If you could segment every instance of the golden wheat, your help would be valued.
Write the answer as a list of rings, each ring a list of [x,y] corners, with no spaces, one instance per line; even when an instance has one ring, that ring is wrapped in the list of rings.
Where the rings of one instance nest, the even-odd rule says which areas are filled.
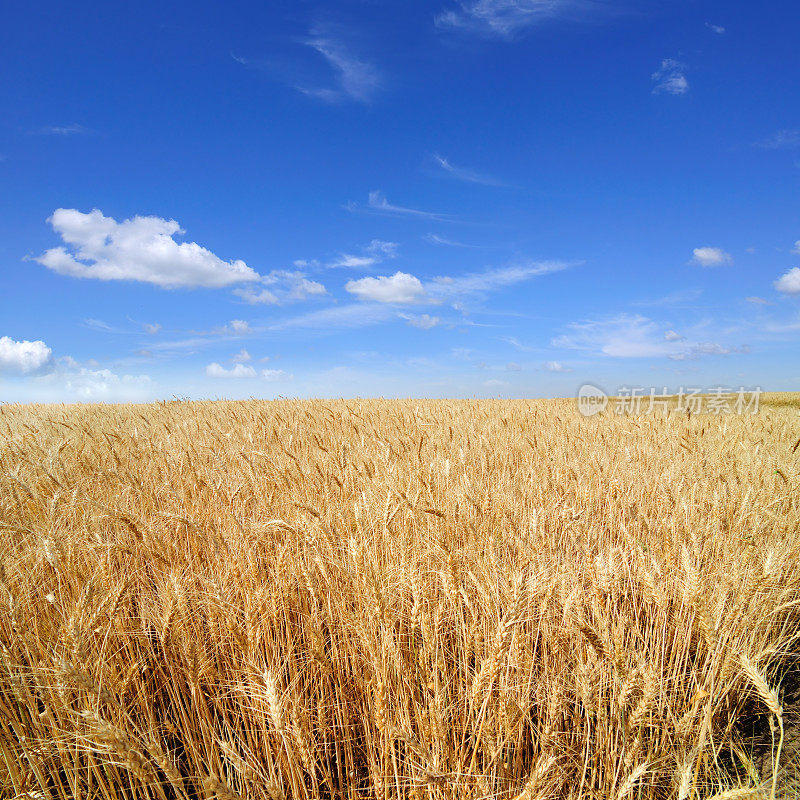
[[[570,401],[384,401],[172,402],[141,406],[0,406],[0,795],[12,797],[303,800],[516,798],[695,798],[764,796],[765,786],[736,772],[741,720],[766,706],[781,730],[777,767],[787,718],[777,686],[800,640],[800,415],[784,394],[752,416],[621,416],[608,412],[585,420]]]

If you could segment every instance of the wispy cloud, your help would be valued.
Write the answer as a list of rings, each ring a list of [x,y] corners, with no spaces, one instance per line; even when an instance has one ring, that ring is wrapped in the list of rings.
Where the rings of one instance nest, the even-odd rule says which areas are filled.
[[[296,328],[318,329],[353,328],[364,327],[380,323],[396,317],[396,311],[389,305],[381,303],[351,303],[346,305],[335,306],[297,316],[271,326],[270,330],[280,330]]]
[[[432,296],[444,299],[452,299],[460,296],[481,294],[493,291],[537,277],[565,270],[580,262],[552,261],[531,261],[516,264],[453,277],[449,276],[436,277],[426,287],[426,291]]]
[[[686,65],[674,59],[669,58],[663,60],[659,69],[650,76],[655,83],[653,90],[653,94],[664,93],[675,95],[682,95],[689,91],[689,84],[685,74],[686,70]]]
[[[579,18],[589,12],[600,8],[603,4],[594,0],[459,0],[455,7],[441,12],[435,18],[435,24],[441,28],[467,31],[487,35],[510,38],[527,28],[557,17],[566,17]]]
[[[454,165],[446,158],[438,154],[433,153],[433,158],[437,165],[447,174],[461,181],[489,186],[501,187],[506,185],[503,181],[467,168]]]
[[[424,330],[429,330],[440,325],[442,321],[440,317],[427,314],[423,314],[418,316],[401,315],[402,318],[406,319],[409,325]]]
[[[522,352],[532,352],[535,348],[528,346],[521,342],[517,337],[511,336],[503,336],[501,340],[517,349]]]
[[[438,276],[424,282],[414,275],[398,271],[392,276],[367,277],[349,281],[345,286],[346,290],[361,299],[372,302],[402,305],[413,304],[439,304],[444,302],[457,303],[464,298],[484,295],[536,277],[564,270],[571,266],[571,262],[557,261],[528,261],[522,263],[454,276]]]
[[[725,33],[726,31],[725,27],[715,24],[706,21],[705,25],[707,28],[716,34],[721,35]]]
[[[754,143],[754,146],[766,149],[792,149],[800,147],[800,129],[783,129],[759,141]]]
[[[641,315],[622,314],[613,317],[570,324],[566,333],[553,338],[552,346],[585,351],[595,355],[619,358],[668,358],[674,360],[692,360],[705,356],[748,352],[748,348],[729,346],[709,341],[700,341],[678,334],[672,330],[666,330],[657,322]]]
[[[91,132],[89,128],[79,124],[71,124],[67,125],[54,125],[44,126],[32,132],[39,135],[69,136],[89,134]]]
[[[677,290],[652,300],[645,300],[632,303],[635,306],[673,306],[684,305],[696,301],[703,293],[703,289],[687,289],[685,290]]]
[[[382,77],[375,66],[355,56],[337,33],[328,27],[321,26],[312,30],[310,37],[303,43],[312,48],[326,60],[334,73],[334,85],[329,87],[314,87],[296,86],[298,90],[312,97],[328,102],[334,103],[350,100],[368,103],[382,86]]]
[[[329,268],[367,268],[381,263],[385,260],[397,257],[398,244],[394,242],[373,239],[360,256],[347,253],[340,253],[338,257],[323,266]]]
[[[454,217],[448,214],[437,213],[396,205],[389,202],[383,192],[377,190],[369,193],[367,205],[363,206],[355,201],[350,203],[346,206],[349,211],[363,211],[394,216],[409,216],[434,220],[442,222],[449,221],[454,221]]]
[[[465,248],[476,248],[480,246],[474,245],[462,243],[437,234],[429,233],[422,237],[426,241],[432,244]]]

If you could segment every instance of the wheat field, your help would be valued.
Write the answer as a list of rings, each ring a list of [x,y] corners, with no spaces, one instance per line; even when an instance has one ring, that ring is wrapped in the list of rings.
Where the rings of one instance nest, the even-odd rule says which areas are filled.
[[[797,403],[783,395],[751,416],[579,416],[573,401],[316,401],[176,402],[120,406],[0,406],[0,795],[28,800],[317,799],[570,798],[789,798],[797,768],[795,724],[785,702],[786,673],[796,664],[800,626],[800,416]],[[767,769],[758,769],[742,724],[750,718],[767,734]]]

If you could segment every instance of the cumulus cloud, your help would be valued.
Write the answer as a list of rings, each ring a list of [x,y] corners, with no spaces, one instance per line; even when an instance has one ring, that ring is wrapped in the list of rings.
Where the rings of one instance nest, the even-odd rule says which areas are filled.
[[[418,278],[412,275],[398,271],[393,276],[366,277],[356,280],[350,280],[345,285],[346,290],[361,300],[384,303],[405,304],[411,304],[421,302],[425,296],[425,291],[421,282]]]
[[[247,321],[239,319],[234,319],[229,322],[221,332],[230,332],[239,335],[249,334],[252,330],[249,323]]]
[[[234,355],[231,360],[235,364],[243,364],[248,362],[252,360],[252,357],[248,351],[243,347],[239,352]]]
[[[781,276],[774,284],[775,288],[779,291],[785,294],[794,295],[800,294],[800,267],[794,267]]]
[[[258,371],[252,366],[236,361],[237,356],[233,358],[235,364],[232,368],[228,369],[224,367],[218,362],[212,362],[206,366],[205,373],[208,377],[218,379],[247,379],[262,378],[269,381],[289,380],[294,376],[281,369],[265,369]]]
[[[406,319],[409,325],[424,330],[429,330],[441,324],[441,320],[440,317],[427,314],[423,314],[419,316],[410,316],[402,315],[404,319]]]
[[[659,69],[654,72],[651,77],[655,84],[653,91],[654,94],[661,93],[666,93],[674,95],[681,95],[686,93],[689,88],[689,83],[685,75],[686,65],[674,59],[668,59],[663,60]]]
[[[261,371],[261,376],[266,380],[270,381],[291,380],[294,376],[281,369],[265,369]]]
[[[4,335],[0,340],[0,373],[5,373],[19,375],[28,375],[42,373],[52,366],[53,361],[51,349],[42,340],[30,341],[26,340],[18,341]]]
[[[146,375],[131,375],[125,374],[120,376],[108,369],[91,369],[82,367],[76,371],[64,374],[61,378],[66,392],[76,395],[81,399],[87,401],[104,401],[144,399],[148,394],[148,388],[152,382],[150,377]]]
[[[344,289],[363,300],[383,303],[409,304],[414,303],[425,303],[438,304],[444,302],[456,303],[465,297],[478,296],[543,275],[563,270],[570,266],[570,262],[554,261],[529,261],[456,276],[438,276],[423,284],[417,277],[398,271],[392,276],[367,277],[357,280],[348,281]]]
[[[571,370],[558,361],[549,361],[544,364],[544,369],[551,372],[557,373],[561,373],[570,372]]]
[[[255,378],[257,374],[253,367],[238,362],[234,367],[227,369],[217,362],[212,362],[206,366],[205,372],[208,377],[215,378],[231,378],[236,379],[251,378]]]
[[[233,294],[239,297],[246,303],[252,305],[282,305],[292,302],[302,301],[310,297],[327,295],[327,290],[323,284],[306,278],[304,273],[300,271],[282,270],[273,270],[268,274],[260,277],[260,285],[268,288],[260,288],[253,286],[241,287],[233,290]]]
[[[693,249],[692,263],[704,267],[714,267],[733,263],[732,256],[720,248],[714,247],[701,247]]]
[[[50,249],[34,260],[57,273],[78,278],[139,281],[165,288],[220,288],[239,283],[257,281],[260,276],[241,260],[226,262],[207,249],[193,242],[177,243],[173,237],[185,233],[176,221],[152,216],[148,217],[138,216],[119,222],[96,209],[87,214],[74,209],[58,208],[47,221],[67,245]]]

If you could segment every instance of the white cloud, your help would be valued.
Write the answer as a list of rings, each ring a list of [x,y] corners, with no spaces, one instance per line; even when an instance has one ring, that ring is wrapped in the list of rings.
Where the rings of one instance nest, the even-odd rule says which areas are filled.
[[[440,221],[447,221],[452,220],[452,215],[437,213],[396,205],[389,203],[383,192],[377,190],[369,192],[367,205],[363,206],[353,202],[348,204],[347,208],[352,211],[364,210],[373,213],[383,214],[395,216],[402,215],[414,216],[424,218]]]
[[[227,333],[229,329],[233,334],[241,335],[253,332],[248,322],[240,319],[235,319],[230,321],[230,322],[223,331]]]
[[[437,277],[424,288],[433,297],[439,299],[448,299],[460,296],[484,293],[525,281],[531,278],[564,270],[571,266],[570,262],[558,261],[528,261],[499,268],[491,268],[479,273],[470,273],[455,277]]]
[[[394,242],[376,239],[372,239],[366,250],[377,258],[381,259],[386,258],[395,258],[397,255],[398,244]]]
[[[335,73],[335,87],[315,88],[297,87],[301,92],[324,101],[334,103],[349,99],[367,103],[372,99],[382,85],[382,79],[377,69],[371,64],[354,56],[341,40],[328,28],[317,28],[311,32],[311,37],[304,43],[323,56]]]
[[[252,357],[248,351],[244,348],[243,348],[231,358],[232,363],[237,364],[243,364],[248,362],[252,360]]]
[[[685,290],[677,290],[652,300],[640,301],[631,304],[638,306],[662,306],[681,305],[693,302],[699,298],[704,291],[700,289],[689,289]]]
[[[105,280],[125,280],[146,282],[165,288],[190,287],[222,288],[233,284],[259,280],[259,275],[241,260],[226,262],[207,249],[195,243],[177,243],[173,237],[185,233],[176,221],[155,217],[138,216],[119,222],[95,209],[87,214],[74,209],[60,208],[47,220],[73,252],[64,247],[51,248],[35,260],[55,272],[72,277]]]
[[[800,267],[794,267],[781,276],[774,284],[775,288],[779,291],[786,294],[795,295],[800,294]]]
[[[720,248],[714,247],[701,247],[693,249],[692,263],[705,267],[714,267],[732,263],[733,259],[731,255]]]
[[[551,372],[557,373],[561,373],[570,372],[571,370],[558,361],[549,361],[544,364],[544,369]]]
[[[361,300],[384,303],[405,304],[419,303],[425,299],[425,291],[420,280],[412,275],[398,271],[392,276],[367,277],[356,280],[350,280],[345,285],[345,289],[356,296]]]
[[[233,294],[239,297],[246,303],[252,305],[262,304],[271,305],[281,305],[292,302],[301,301],[314,296],[322,296],[328,294],[325,286],[319,282],[307,279],[302,271],[273,270],[268,274],[260,277],[260,285],[272,287],[268,289],[250,286],[234,289]]]
[[[281,330],[293,328],[302,328],[328,330],[334,328],[354,328],[363,327],[384,322],[396,316],[395,311],[389,306],[383,303],[351,303],[346,305],[342,305],[326,308],[298,316],[272,326],[271,330]]]
[[[674,95],[679,95],[684,94],[688,91],[689,87],[688,81],[685,75],[686,66],[682,63],[673,59],[664,59],[661,64],[660,68],[652,74],[651,79],[657,83],[653,89],[653,93],[659,93],[663,92]]]
[[[446,158],[437,154],[433,154],[433,158],[440,168],[453,177],[464,182],[474,183],[483,185],[500,187],[505,185],[502,181],[466,168],[457,166],[453,164]]]
[[[460,0],[458,9],[444,11],[435,17],[436,24],[442,28],[462,29],[509,38],[523,29],[566,13],[589,10],[597,5],[584,0]]]
[[[800,240],[797,240],[794,245],[794,247],[791,253],[800,254]]]
[[[68,136],[86,134],[90,132],[88,128],[79,124],[69,124],[67,125],[55,125],[45,126],[37,130],[36,133],[45,135]]]
[[[144,323],[143,325],[144,329],[148,334],[153,335],[157,334],[161,329],[161,324],[157,323]]]
[[[131,401],[137,399],[142,399],[147,396],[151,380],[147,375],[119,375],[107,369],[94,370],[83,367],[76,371],[63,375],[63,385],[67,392],[78,396],[83,400],[103,400],[107,401],[116,400],[122,400]]]
[[[490,388],[497,388],[509,385],[507,381],[502,380],[498,379],[489,379],[483,382],[483,386]]]
[[[280,305],[281,301],[275,293],[267,289],[256,289],[252,287],[238,288],[233,290],[233,294],[239,297],[246,303],[250,305],[256,305],[260,304],[269,305]]]
[[[674,354],[670,354],[669,358],[673,360],[695,360],[706,355],[726,355],[734,353],[745,353],[750,351],[749,347],[728,347],[712,342],[702,342],[692,345],[687,349],[681,352]]]
[[[757,305],[774,305],[770,302],[765,299],[758,296],[750,296],[745,298],[746,302]]]
[[[373,239],[365,249],[365,255],[355,255],[343,253],[325,266],[329,268],[366,268],[381,263],[387,259],[397,258],[398,243]]]
[[[429,330],[441,324],[441,319],[437,316],[432,316],[428,314],[423,314],[414,318],[414,316],[400,315],[407,320],[409,325],[424,330]]]
[[[568,333],[555,338],[552,342],[554,346],[580,350],[616,358],[642,358],[665,357],[677,360],[695,359],[705,355],[720,355],[747,352],[747,347],[728,347],[712,342],[688,341],[686,337],[673,338],[674,330],[663,331],[658,323],[640,315],[621,314],[604,320],[593,320],[570,324]]]
[[[261,376],[265,379],[269,381],[292,380],[293,375],[280,369],[265,369],[261,371]]]
[[[431,244],[461,247],[473,248],[477,246],[462,243],[437,234],[429,233],[424,236],[423,239]]]
[[[25,340],[17,341],[3,335],[0,339],[0,373],[6,373],[22,375],[29,375],[43,372],[53,365],[52,350],[41,340],[31,341]]]
[[[217,362],[212,362],[206,366],[205,372],[208,377],[215,378],[231,378],[236,379],[255,378],[257,374],[254,368],[238,362],[232,369],[227,369]]]
[[[783,129],[760,141],[755,143],[755,146],[767,149],[791,149],[800,147],[800,129]]]
[[[664,334],[665,341],[672,342],[681,341],[685,339],[685,337],[673,330],[667,330]]]
[[[505,336],[500,339],[509,344],[519,350],[525,352],[529,352],[535,348],[533,348],[520,342],[519,339],[513,336]]]
[[[705,24],[708,29],[717,34],[721,35],[725,33],[726,29],[722,26],[707,22]]]

